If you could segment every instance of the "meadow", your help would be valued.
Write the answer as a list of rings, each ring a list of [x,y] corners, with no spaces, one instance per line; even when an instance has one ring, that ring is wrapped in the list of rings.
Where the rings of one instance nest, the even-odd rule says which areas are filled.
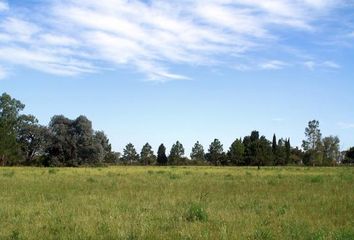
[[[258,168],[247,167],[243,168],[235,167],[126,167],[122,166],[101,168],[28,168],[22,167],[0,168],[0,239],[349,239],[354,239],[354,168],[338,167],[334,168],[276,167]]]

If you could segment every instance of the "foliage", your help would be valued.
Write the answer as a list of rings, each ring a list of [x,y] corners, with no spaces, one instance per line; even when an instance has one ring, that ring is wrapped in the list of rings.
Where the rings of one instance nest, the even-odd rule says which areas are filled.
[[[136,151],[134,145],[132,143],[128,143],[124,149],[123,152],[122,160],[124,164],[128,164],[128,162],[131,166],[133,163],[137,163],[139,160],[139,156]]]
[[[156,161],[156,156],[155,156],[151,146],[149,143],[146,143],[143,147],[141,151],[140,158],[140,160],[141,164],[146,165],[151,165],[155,163]]]
[[[343,161],[344,164],[354,164],[354,147],[352,147],[346,152],[345,157]]]
[[[185,153],[183,145],[178,141],[171,147],[170,154],[168,158],[168,161],[170,165],[179,165],[183,159],[184,151]]]
[[[190,155],[191,160],[199,162],[204,162],[205,160],[205,155],[203,146],[198,142],[200,141],[197,141],[193,147]]]
[[[311,120],[305,130],[305,139],[302,144],[303,150],[291,147],[289,138],[281,138],[277,141],[275,133],[271,142],[257,131],[252,131],[250,135],[243,138],[237,138],[231,145],[225,154],[223,144],[216,138],[210,145],[206,154],[202,145],[197,141],[193,147],[189,159],[184,156],[185,150],[181,142],[177,141],[171,148],[169,156],[166,156],[166,148],[162,143],[158,149],[157,156],[155,156],[151,145],[147,143],[143,146],[139,155],[131,143],[126,146],[122,154],[113,151],[108,138],[103,131],[95,131],[90,120],[84,116],[80,116],[75,119],[70,119],[62,115],[53,116],[47,127],[40,125],[35,116],[20,114],[25,105],[4,92],[0,97],[0,165],[64,166],[68,167],[87,166],[95,166],[119,164],[164,165],[168,164],[173,165],[234,165],[243,166],[298,165],[303,164],[311,166],[327,166],[339,163],[353,163],[350,149],[345,157],[340,151],[340,139],[335,136],[322,137],[318,120]]]
[[[223,162],[224,154],[223,150],[223,146],[219,140],[218,139],[214,139],[214,141],[210,144],[207,157],[207,161],[215,165],[219,165]]]
[[[160,165],[166,165],[168,160],[167,156],[166,155],[166,149],[164,145],[162,144],[161,144],[158,149],[157,156],[157,164]]]
[[[231,145],[227,154],[228,157],[232,165],[245,165],[244,159],[245,147],[241,139],[236,139]]]

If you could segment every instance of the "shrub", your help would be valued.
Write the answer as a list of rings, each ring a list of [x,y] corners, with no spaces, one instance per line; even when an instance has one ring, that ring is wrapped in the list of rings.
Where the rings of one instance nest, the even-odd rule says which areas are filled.
[[[200,203],[192,203],[188,208],[186,215],[186,220],[190,222],[199,221],[207,221],[208,217],[208,216],[206,211]]]

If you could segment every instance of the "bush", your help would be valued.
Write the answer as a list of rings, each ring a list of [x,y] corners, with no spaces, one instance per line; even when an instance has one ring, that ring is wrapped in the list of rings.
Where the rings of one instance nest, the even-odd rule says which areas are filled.
[[[206,211],[200,203],[191,203],[189,207],[186,214],[186,220],[190,222],[199,221],[206,221],[208,220],[208,216]]]

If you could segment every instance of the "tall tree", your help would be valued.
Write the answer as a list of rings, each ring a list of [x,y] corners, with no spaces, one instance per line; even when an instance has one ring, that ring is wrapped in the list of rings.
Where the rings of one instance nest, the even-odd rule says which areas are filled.
[[[92,127],[92,123],[84,116],[80,116],[74,120],[71,120],[61,115],[52,117],[49,125],[50,141],[46,149],[46,155],[47,157],[44,164],[48,166],[68,166],[91,165],[99,165],[103,163],[106,156],[110,150],[110,146],[102,133],[94,134]]]
[[[224,154],[223,151],[223,146],[219,140],[218,139],[214,139],[214,140],[210,145],[208,151],[208,156],[207,160],[211,163],[215,165],[220,165],[223,161]]]
[[[205,155],[203,146],[198,142],[200,141],[197,141],[193,147],[190,155],[191,159],[198,162],[204,162],[205,160]]]
[[[323,148],[323,164],[326,165],[332,165],[336,163],[339,159],[340,155],[340,147],[339,145],[340,141],[338,137],[336,136],[331,136],[323,138],[322,142]]]
[[[282,138],[278,140],[277,147],[274,156],[274,164],[277,165],[284,165],[286,161],[286,156],[285,143],[286,141]]]
[[[322,151],[322,143],[321,139],[322,135],[319,126],[319,121],[315,120],[314,120],[308,122],[308,126],[305,129],[305,134],[306,140],[303,140],[302,146],[305,151],[303,162],[308,165],[322,165],[323,156]]]
[[[354,147],[351,147],[347,152],[346,150],[345,156],[343,160],[343,164],[354,164]]]
[[[162,144],[161,144],[158,149],[157,156],[157,161],[158,165],[166,165],[167,163],[167,159],[168,161],[166,154],[166,149],[164,145]]]
[[[285,146],[284,144],[285,150],[285,165],[289,164],[290,163],[291,151],[290,138],[289,138],[285,140]]]
[[[13,98],[9,95],[7,93],[3,93],[0,97],[0,164],[5,165],[11,165],[16,164],[21,154],[21,150],[20,145],[17,141],[17,137],[19,121],[19,112],[23,110],[25,106],[20,101]]]
[[[122,160],[124,163],[125,164],[129,163],[131,165],[139,161],[139,155],[138,155],[134,146],[132,143],[128,143],[124,149],[123,152]]]
[[[276,155],[277,147],[277,143],[276,136],[277,135],[273,134],[272,145],[272,151],[274,155]]]
[[[313,120],[308,122],[308,126],[305,129],[305,134],[306,140],[303,140],[302,147],[303,147],[305,151],[310,150],[317,150],[319,145],[321,144],[321,137],[322,135],[319,126],[319,121],[315,120]]]
[[[156,156],[155,156],[151,146],[149,143],[146,143],[143,147],[141,151],[140,158],[141,163],[145,165],[149,165],[153,164],[156,160]]]
[[[47,140],[49,136],[48,129],[45,127],[38,124],[38,120],[32,115],[20,115],[20,125],[18,133],[18,141],[21,147],[21,149],[24,155],[24,164],[27,165],[40,164],[42,163],[34,160],[40,156],[44,154],[45,148],[47,145]]]
[[[183,159],[184,151],[185,151],[183,146],[178,140],[176,143],[172,145],[170,152],[170,154],[168,158],[170,166],[171,165],[178,165]]]
[[[245,147],[241,139],[240,137],[240,139],[236,139],[231,145],[227,154],[231,164],[236,165],[244,165],[244,159]]]

